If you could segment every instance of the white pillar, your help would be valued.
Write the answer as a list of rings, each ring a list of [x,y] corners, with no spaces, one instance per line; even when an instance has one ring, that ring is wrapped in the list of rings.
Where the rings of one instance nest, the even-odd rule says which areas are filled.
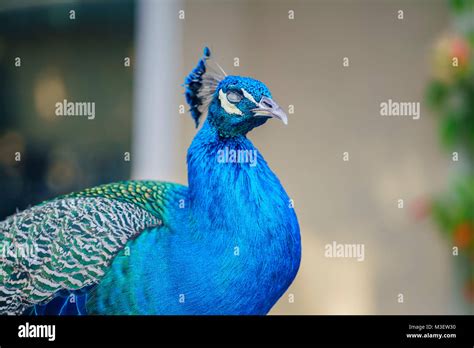
[[[137,5],[136,30],[136,57],[133,65],[135,69],[132,146],[132,179],[152,179],[170,181],[175,181],[179,176],[177,172],[177,161],[183,161],[182,157],[177,159],[179,146],[178,103],[176,89],[181,87],[177,82],[183,76],[177,76],[182,64],[182,37],[181,24],[177,14],[182,8],[182,2],[178,0],[140,0]]]

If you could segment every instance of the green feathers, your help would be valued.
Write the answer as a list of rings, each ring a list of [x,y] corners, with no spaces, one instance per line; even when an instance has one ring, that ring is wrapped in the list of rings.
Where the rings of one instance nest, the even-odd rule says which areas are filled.
[[[172,183],[154,181],[121,181],[121,182],[106,184],[76,192],[60,197],[57,199],[87,197],[95,197],[106,198],[134,204],[151,213],[158,217],[163,217],[164,213],[163,209],[165,205],[165,201],[169,201],[174,198],[171,193],[182,186]]]
[[[123,249],[127,242],[139,236],[141,232],[151,229],[156,232],[161,229],[173,205],[177,206],[184,195],[185,187],[180,185],[155,181],[125,181],[98,186],[53,199],[14,215],[0,222],[0,242],[7,247],[6,256],[0,264],[0,314],[20,314],[33,305],[45,303],[53,298],[58,291],[66,290],[72,291],[97,284],[107,273],[113,259]],[[29,243],[34,246],[31,255],[19,258],[13,252],[20,247]]]

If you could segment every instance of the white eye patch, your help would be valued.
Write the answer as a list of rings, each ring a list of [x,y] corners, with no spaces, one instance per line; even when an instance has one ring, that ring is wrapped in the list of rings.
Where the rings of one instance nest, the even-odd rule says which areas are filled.
[[[242,87],[241,91],[242,90],[244,97],[251,101],[252,102],[256,105],[258,105],[258,104],[255,100],[253,96],[244,89]]]
[[[229,114],[243,115],[242,111],[234,104],[228,101],[227,97],[221,88],[219,91],[219,98],[222,108]]]

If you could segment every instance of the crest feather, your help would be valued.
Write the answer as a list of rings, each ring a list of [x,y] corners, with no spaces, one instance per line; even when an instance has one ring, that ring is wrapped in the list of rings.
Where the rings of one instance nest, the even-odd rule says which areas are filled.
[[[222,80],[226,75],[224,71],[218,66],[221,72],[218,72],[211,67],[207,65],[207,60],[210,59],[211,53],[208,47],[205,47],[202,58],[199,61],[197,65],[187,77],[186,77],[184,85],[186,89],[185,94],[186,100],[190,107],[191,115],[196,124],[196,128],[198,127],[200,118],[211,101],[217,87]]]

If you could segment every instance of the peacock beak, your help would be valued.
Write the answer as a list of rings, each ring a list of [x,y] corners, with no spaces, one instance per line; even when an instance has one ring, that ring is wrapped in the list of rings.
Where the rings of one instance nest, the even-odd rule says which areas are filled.
[[[256,108],[252,110],[254,113],[254,117],[267,117],[276,118],[282,121],[286,126],[288,123],[288,118],[286,114],[280,106],[275,102],[271,99],[267,97],[262,97]]]

